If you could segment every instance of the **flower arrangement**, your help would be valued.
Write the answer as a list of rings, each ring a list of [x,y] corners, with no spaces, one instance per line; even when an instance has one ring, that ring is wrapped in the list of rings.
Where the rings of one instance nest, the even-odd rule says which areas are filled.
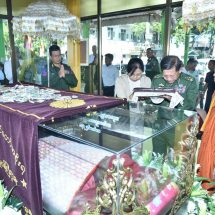
[[[0,214],[3,215],[9,215],[7,214],[14,215],[21,215],[21,213],[20,209],[22,208],[23,204],[19,199],[13,196],[12,197],[12,192],[15,187],[15,186],[10,189],[9,191],[4,187],[3,182],[4,181],[0,180]]]
[[[207,180],[209,180],[207,178],[199,177],[195,177],[194,180],[193,187],[192,185],[192,190],[191,194],[189,198],[185,203],[179,210],[177,213],[177,215],[186,215],[190,214],[203,215],[214,215],[215,213],[215,194],[210,196],[206,190],[202,188],[201,183],[202,181]]]

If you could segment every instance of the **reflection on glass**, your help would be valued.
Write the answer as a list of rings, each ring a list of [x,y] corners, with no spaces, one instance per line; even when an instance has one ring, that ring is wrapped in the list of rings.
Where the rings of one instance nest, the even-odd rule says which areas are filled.
[[[82,40],[81,45],[81,91],[87,93],[94,94],[98,94],[98,81],[99,77],[98,68],[98,57],[97,36],[97,25],[95,21],[93,20],[88,20],[83,22],[82,23],[81,36]]]
[[[77,116],[69,118],[56,120],[55,122],[48,122],[45,127],[51,130],[54,129],[54,131],[74,137],[87,142],[99,147],[104,147],[112,151],[113,153],[117,153],[124,150],[126,148],[141,142],[154,135],[164,130],[168,130],[177,123],[181,121],[187,119],[183,111],[177,110],[171,110],[168,108],[150,105],[146,105],[141,102],[139,103],[131,103],[127,106],[122,106],[102,111],[94,112],[81,116]],[[116,145],[112,142],[118,142]]]
[[[161,33],[162,25],[161,23],[162,15],[161,11],[151,11],[148,13],[141,13],[121,16],[117,17],[111,17],[102,19],[102,54],[111,53],[114,55],[114,59],[113,64],[116,65],[120,72],[120,74],[126,73],[126,65],[131,57],[140,57],[143,61],[145,65],[147,63],[146,50],[149,47],[153,49],[157,58],[160,59],[162,56],[162,37]]]
[[[8,21],[3,19],[2,21],[0,18],[0,62],[4,64],[4,70],[6,77],[7,81],[8,79],[7,83],[8,85],[8,80],[10,84],[11,83],[13,82],[12,71],[11,56],[11,52],[9,36]],[[19,61],[17,61],[17,65],[19,65]]]
[[[172,18],[172,22],[171,20],[172,25],[171,29],[173,29],[171,33],[170,48],[170,54],[175,54],[184,61],[185,67],[186,67],[187,62],[190,58],[194,58],[199,62],[195,70],[198,74],[200,80],[201,77],[205,78],[206,72],[208,70],[207,66],[210,59],[215,57],[215,50],[213,45],[214,41],[214,37],[213,37],[215,29],[214,24],[211,20],[203,28],[193,27],[186,33],[184,23],[182,17],[182,7],[177,7],[173,9]]]
[[[126,66],[130,58],[135,57],[140,57],[143,61],[146,66],[147,60],[146,52],[147,48],[152,48],[156,57],[160,60],[163,54],[162,47],[163,40],[162,31],[162,19],[163,13],[159,10],[151,11],[147,13],[130,14],[118,16],[110,17],[102,19],[102,53],[103,59],[102,64],[104,64],[104,58],[105,54],[109,53],[113,54],[113,60],[112,64],[116,67],[120,75],[126,72]],[[89,66],[81,65],[82,85],[82,92],[95,93],[98,86],[98,67]],[[93,52],[92,47],[97,44],[97,20],[90,20],[82,22],[82,40],[89,40],[88,48],[85,52],[92,56]],[[90,57],[88,64],[92,64]],[[93,63],[94,66],[97,63]]]

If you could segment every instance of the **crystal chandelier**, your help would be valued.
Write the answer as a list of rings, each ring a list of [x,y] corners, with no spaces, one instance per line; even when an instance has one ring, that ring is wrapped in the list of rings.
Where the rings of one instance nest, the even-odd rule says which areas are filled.
[[[12,21],[13,23],[13,29],[15,33],[20,33],[28,35],[35,35],[49,37],[53,39],[61,39],[69,35],[70,35],[75,39],[80,39],[80,23],[77,17],[71,14],[68,10],[63,3],[57,0],[40,0],[30,4],[20,16],[14,17]]]

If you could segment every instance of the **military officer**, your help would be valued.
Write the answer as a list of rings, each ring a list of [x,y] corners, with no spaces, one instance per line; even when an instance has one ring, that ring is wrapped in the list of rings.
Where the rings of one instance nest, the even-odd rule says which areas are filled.
[[[148,58],[145,71],[147,77],[148,77],[152,80],[154,77],[155,76],[161,73],[160,68],[160,66],[158,61],[154,54],[154,51],[150,48],[149,47],[146,51],[147,58]]]
[[[180,104],[175,107],[184,110],[195,110],[197,102],[198,89],[195,78],[188,75],[180,72],[182,66],[182,62],[180,60],[177,56],[167,56],[162,59],[160,64],[163,74],[158,75],[153,78],[152,83],[152,87],[157,88],[170,88],[174,89],[184,98],[183,105]],[[170,128],[164,133],[153,138],[152,140],[153,148],[153,152],[157,154],[157,153],[162,154],[165,158],[172,151],[171,148],[174,149],[175,141],[174,143],[175,137],[175,128]],[[165,108],[159,107],[158,112],[158,118],[157,120],[163,123],[162,128],[168,127],[168,120],[173,119],[175,115],[170,110]],[[169,106],[170,101],[172,97],[166,96],[160,106]]]
[[[71,68],[67,64],[63,64],[61,61],[61,52],[60,47],[56,45],[53,45],[49,47],[50,60],[51,60],[49,68],[50,77],[50,87],[56,89],[60,90],[64,90],[69,91],[71,87],[72,88],[77,86],[78,81],[74,73]],[[47,81],[48,79],[47,74],[44,74],[43,78],[42,76],[42,81],[43,85],[47,86]]]
[[[174,89],[184,98],[183,105],[179,104],[176,108],[179,108],[185,110],[195,110],[197,102],[198,91],[198,87],[194,78],[186,74],[180,72],[180,68],[182,67],[182,63],[180,59],[176,56],[167,56],[162,59],[160,64],[163,72],[163,74],[156,75],[152,81],[152,87],[157,88],[169,88]],[[165,106],[169,106],[169,101],[170,103],[171,98],[166,96],[165,99],[160,105]]]

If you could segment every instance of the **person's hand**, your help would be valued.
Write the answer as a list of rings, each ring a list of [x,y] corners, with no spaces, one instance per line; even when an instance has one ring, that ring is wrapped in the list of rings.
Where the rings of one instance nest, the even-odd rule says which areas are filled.
[[[65,76],[65,70],[63,65],[61,65],[60,68],[60,70],[58,74],[60,78],[64,78]]]
[[[172,97],[168,95],[165,95],[161,96],[161,97],[166,99],[170,101],[171,101],[171,99]]]
[[[132,100],[134,93],[134,92],[129,96],[129,100]]]

